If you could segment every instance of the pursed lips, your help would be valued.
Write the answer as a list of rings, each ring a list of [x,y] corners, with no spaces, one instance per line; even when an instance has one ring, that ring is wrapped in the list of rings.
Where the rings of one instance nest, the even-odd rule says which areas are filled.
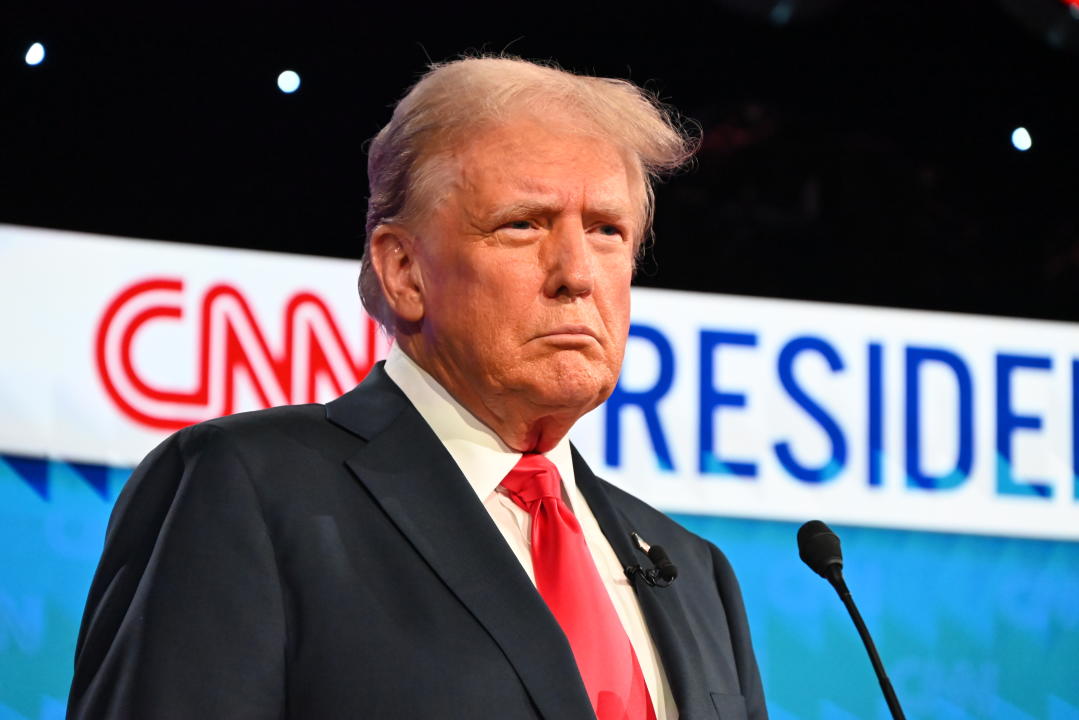
[[[538,338],[558,339],[583,341],[587,338],[599,342],[597,334],[589,327],[585,325],[573,324],[565,324],[550,329],[538,335]]]

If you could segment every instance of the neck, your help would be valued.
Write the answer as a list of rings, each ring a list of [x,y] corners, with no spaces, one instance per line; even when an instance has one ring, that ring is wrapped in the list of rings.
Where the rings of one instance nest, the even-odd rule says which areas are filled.
[[[397,341],[400,349],[417,365],[429,375],[462,406],[497,435],[507,447],[522,453],[531,452],[546,453],[557,445],[580,417],[591,408],[573,408],[544,406],[531,401],[525,393],[495,386],[485,392],[461,380],[466,376],[436,356],[424,353],[406,338],[398,336]]]
[[[496,427],[487,420],[477,415],[486,424],[510,447],[518,452],[527,452],[546,453],[555,447],[569,431],[576,418],[567,421],[553,416],[525,419],[515,422],[502,423],[500,427]]]

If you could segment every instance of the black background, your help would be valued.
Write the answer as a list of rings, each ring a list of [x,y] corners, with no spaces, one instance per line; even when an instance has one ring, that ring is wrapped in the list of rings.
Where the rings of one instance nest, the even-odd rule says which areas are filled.
[[[1079,55],[1074,50],[1079,24],[1061,0],[812,0],[698,2],[505,4],[325,3],[112,6],[17,3],[0,8],[0,221],[139,237],[354,258],[361,254],[366,193],[365,142],[388,120],[391,106],[431,61],[479,51],[555,60],[571,70],[629,78],[646,85],[702,127],[705,142],[694,167],[659,187],[655,242],[636,281],[646,286],[1079,321]],[[302,87],[292,96],[277,91],[276,76],[286,68],[300,72]],[[1022,154],[1010,145],[1012,128],[1028,127],[1034,148]],[[46,45],[46,62],[29,68],[22,57],[35,40]]]

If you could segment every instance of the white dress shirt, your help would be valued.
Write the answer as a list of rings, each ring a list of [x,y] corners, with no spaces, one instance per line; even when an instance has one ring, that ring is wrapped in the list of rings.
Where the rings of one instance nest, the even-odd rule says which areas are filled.
[[[404,393],[431,428],[457,464],[530,578],[535,582],[530,550],[531,516],[512,501],[499,485],[522,456],[505,445],[497,435],[461,405],[431,376],[394,344],[386,358],[385,371]],[[568,438],[564,438],[544,456],[555,465],[563,480],[564,499],[575,514],[601,578],[637,656],[658,720],[676,720],[677,712],[663,668],[634,593],[619,562],[576,484]]]

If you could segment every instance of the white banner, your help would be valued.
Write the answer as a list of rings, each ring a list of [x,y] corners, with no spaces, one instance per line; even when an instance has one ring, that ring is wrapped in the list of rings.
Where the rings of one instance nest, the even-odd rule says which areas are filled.
[[[361,310],[356,289],[359,262],[283,254],[122,239],[0,225],[0,295],[3,299],[0,405],[0,451],[124,467],[133,465],[172,430],[218,415],[274,405],[328,400],[355,385],[375,360],[384,355],[388,342]]]
[[[572,437],[598,472],[664,510],[794,520],[816,517],[851,524],[1079,539],[1079,325],[639,289],[634,294],[633,326],[620,386],[607,404],[580,421]],[[215,415],[285,403],[324,402],[355,384],[387,349],[387,341],[363,313],[354,288],[359,262],[101,237],[0,225],[0,294],[3,300],[0,396],[0,453],[128,467],[172,430]]]

